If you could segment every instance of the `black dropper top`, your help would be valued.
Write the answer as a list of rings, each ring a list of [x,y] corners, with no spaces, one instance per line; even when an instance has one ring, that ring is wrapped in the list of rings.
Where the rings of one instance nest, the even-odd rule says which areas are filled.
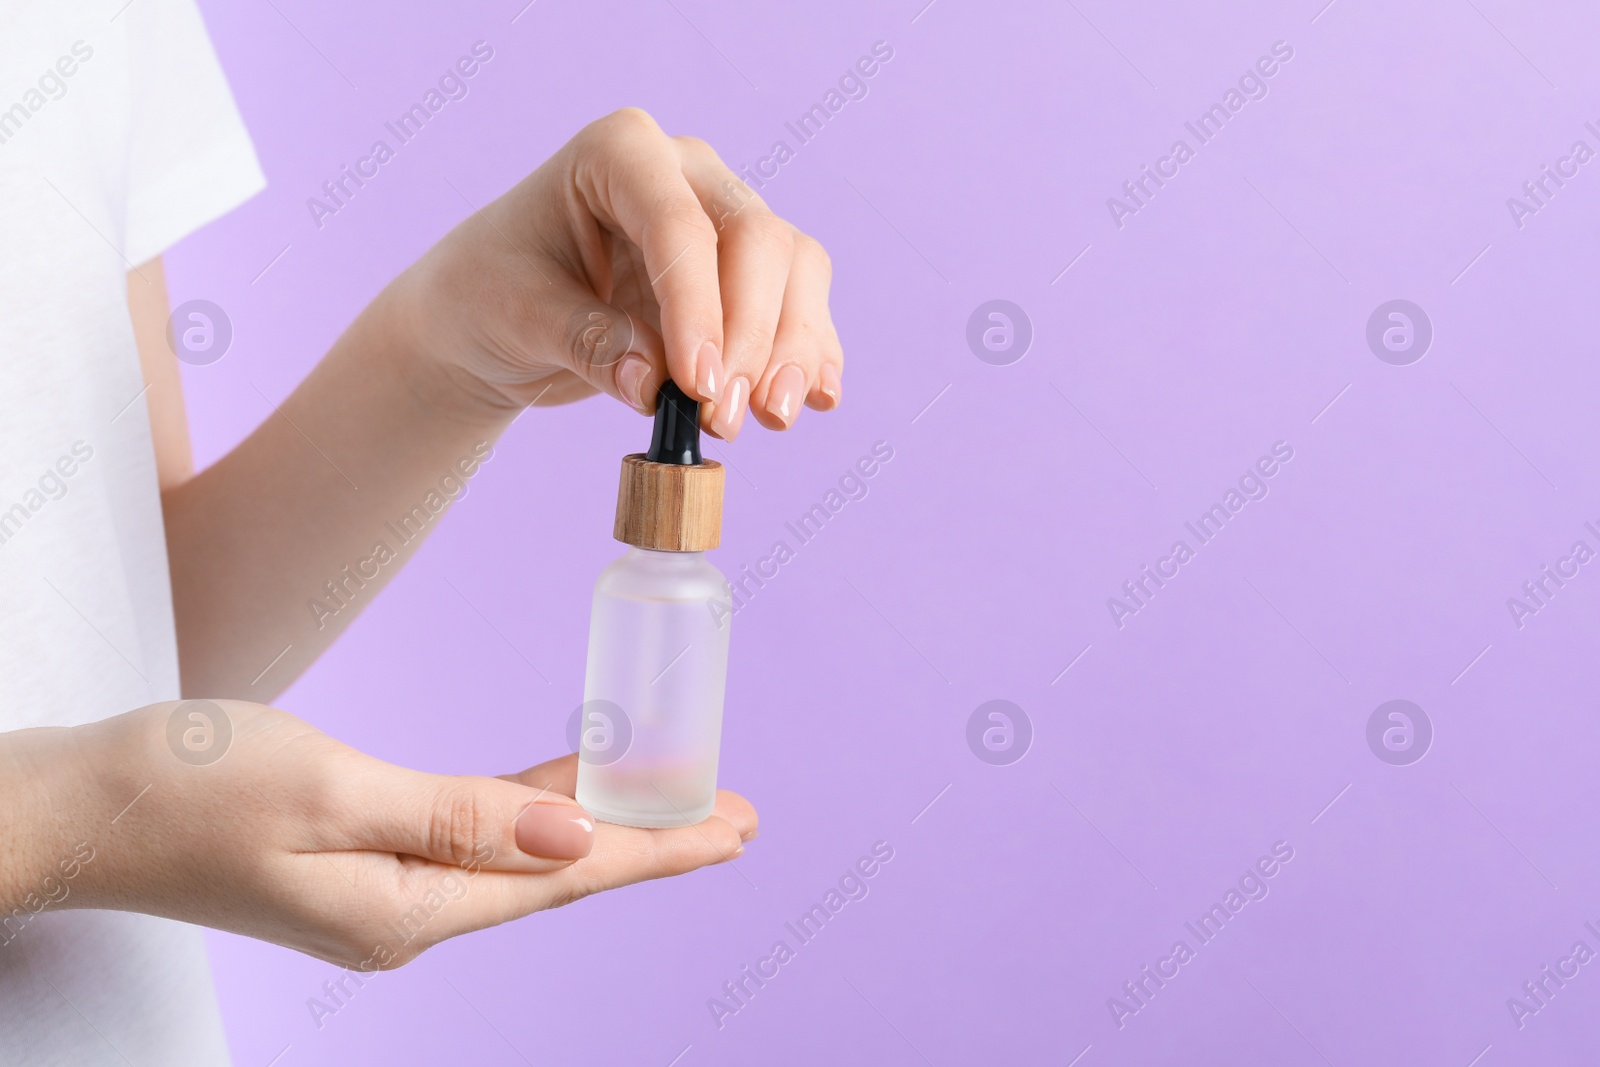
[[[692,466],[701,465],[699,415],[699,402],[689,399],[670,378],[660,389],[654,421],[652,440],[646,459],[656,463]]]

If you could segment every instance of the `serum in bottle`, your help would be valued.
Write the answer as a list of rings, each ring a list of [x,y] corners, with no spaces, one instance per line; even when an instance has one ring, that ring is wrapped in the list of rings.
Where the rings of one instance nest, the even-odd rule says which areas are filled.
[[[601,821],[651,828],[690,826],[710,816],[714,805],[729,640],[730,592],[724,576],[704,558],[704,552],[719,545],[724,473],[720,464],[700,458],[699,406],[670,381],[660,392],[649,453],[628,455],[623,459],[614,533],[630,550],[602,571],[594,591],[580,737],[576,801]]]

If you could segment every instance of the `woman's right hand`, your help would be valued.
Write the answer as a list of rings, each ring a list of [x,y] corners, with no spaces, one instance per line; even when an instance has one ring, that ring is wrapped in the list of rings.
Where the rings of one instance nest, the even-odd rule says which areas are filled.
[[[341,744],[287,713],[263,705],[223,700],[157,704],[81,728],[29,730],[0,735],[0,834],[11,854],[0,862],[0,918],[10,935],[25,936],[26,916],[43,907],[117,909],[160,915],[271,941],[356,970],[395,968],[448,937],[565,904],[595,892],[733,859],[757,829],[754,808],[736,793],[720,792],[714,815],[694,827],[654,831],[596,823],[573,799],[577,762],[572,754],[502,778],[433,775],[395,767]]]

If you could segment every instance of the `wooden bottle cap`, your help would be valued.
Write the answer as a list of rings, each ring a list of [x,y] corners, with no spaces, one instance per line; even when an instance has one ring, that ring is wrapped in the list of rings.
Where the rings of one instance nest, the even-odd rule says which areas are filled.
[[[641,453],[623,457],[614,531],[615,539],[636,547],[660,551],[691,552],[717,548],[719,544],[725,471],[719,463],[708,460],[696,465],[687,465],[651,462]]]

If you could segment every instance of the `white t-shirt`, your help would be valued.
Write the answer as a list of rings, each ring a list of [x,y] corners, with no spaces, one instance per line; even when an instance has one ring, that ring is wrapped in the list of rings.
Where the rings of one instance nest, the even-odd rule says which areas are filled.
[[[84,723],[179,695],[177,655],[165,545],[148,411],[126,300],[127,272],[261,189],[264,179],[193,0],[5,0],[0,37],[0,730]],[[128,913],[47,909],[0,939],[0,1064],[215,1066],[229,1061],[200,931],[184,924]]]

